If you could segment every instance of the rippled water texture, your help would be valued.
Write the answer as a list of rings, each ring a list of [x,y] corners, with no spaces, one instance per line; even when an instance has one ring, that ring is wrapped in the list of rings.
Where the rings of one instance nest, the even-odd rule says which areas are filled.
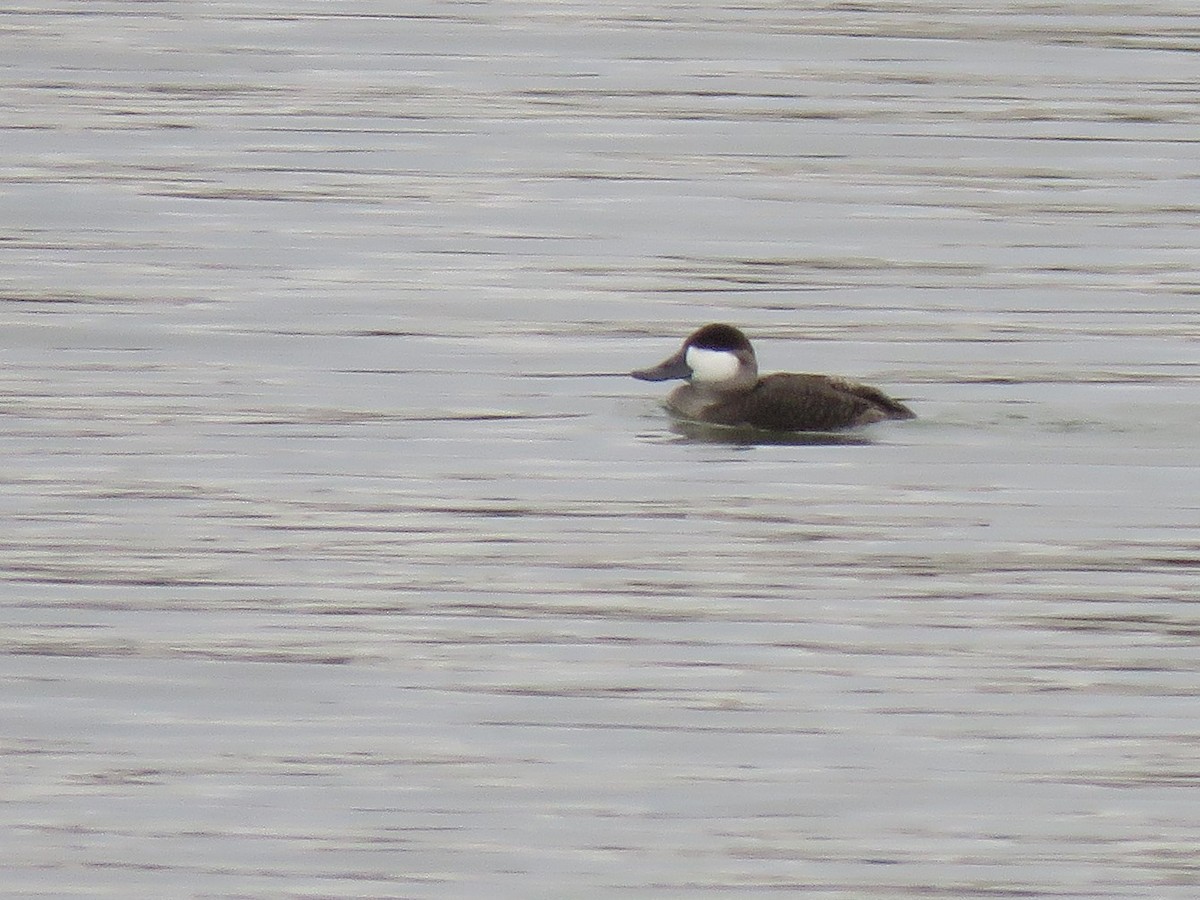
[[[1192,3],[759,4],[91,2],[11,5],[0,12],[0,351],[0,599],[0,776],[5,896],[538,898],[699,896],[1195,898],[1200,887],[1200,606],[1200,311],[1200,30]],[[662,360],[696,325],[732,321],[754,339],[762,367],[860,377],[906,400],[920,415],[830,442],[701,432],[670,422],[663,387],[612,376]]]

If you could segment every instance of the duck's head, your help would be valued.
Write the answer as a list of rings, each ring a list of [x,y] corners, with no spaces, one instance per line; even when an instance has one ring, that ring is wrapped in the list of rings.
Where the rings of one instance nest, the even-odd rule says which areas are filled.
[[[673,379],[686,379],[694,385],[715,390],[742,390],[757,383],[757,364],[753,349],[749,341],[739,329],[727,324],[709,324],[692,333],[678,352],[655,367],[631,372],[632,377],[648,381],[661,381]]]

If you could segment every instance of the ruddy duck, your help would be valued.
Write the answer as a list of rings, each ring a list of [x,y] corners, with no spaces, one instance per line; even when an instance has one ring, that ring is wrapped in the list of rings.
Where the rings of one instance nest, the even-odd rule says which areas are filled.
[[[654,368],[631,372],[634,378],[649,381],[684,379],[688,382],[674,389],[667,399],[667,407],[682,418],[703,423],[781,431],[824,431],[859,426],[884,420],[916,418],[909,408],[876,388],[836,377],[816,374],[776,373],[759,378],[755,354],[750,342],[740,330],[727,324],[708,324],[691,334],[678,352]]]

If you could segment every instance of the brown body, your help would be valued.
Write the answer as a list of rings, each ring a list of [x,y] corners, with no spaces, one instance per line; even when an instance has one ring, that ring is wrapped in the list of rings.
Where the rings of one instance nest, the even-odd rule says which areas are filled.
[[[760,378],[749,390],[726,392],[692,384],[681,385],[668,396],[667,405],[673,412],[689,420],[724,425],[788,431],[822,431],[865,425],[889,419],[910,419],[916,416],[908,407],[873,387],[834,377],[814,374],[777,373]]]

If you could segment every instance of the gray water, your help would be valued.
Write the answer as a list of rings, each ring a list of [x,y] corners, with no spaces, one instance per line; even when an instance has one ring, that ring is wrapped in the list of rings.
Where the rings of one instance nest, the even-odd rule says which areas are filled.
[[[0,11],[1,514],[0,893],[7,897],[693,898],[701,896],[1195,898],[1200,890],[1200,473],[1200,24],[1191,3],[991,3],[972,4],[236,3],[26,3]],[[660,407],[664,387],[606,375],[656,363],[706,321],[733,321],[755,340],[762,368],[838,373],[874,383],[911,403],[920,419],[871,427],[847,443],[748,440],[680,429]]]

